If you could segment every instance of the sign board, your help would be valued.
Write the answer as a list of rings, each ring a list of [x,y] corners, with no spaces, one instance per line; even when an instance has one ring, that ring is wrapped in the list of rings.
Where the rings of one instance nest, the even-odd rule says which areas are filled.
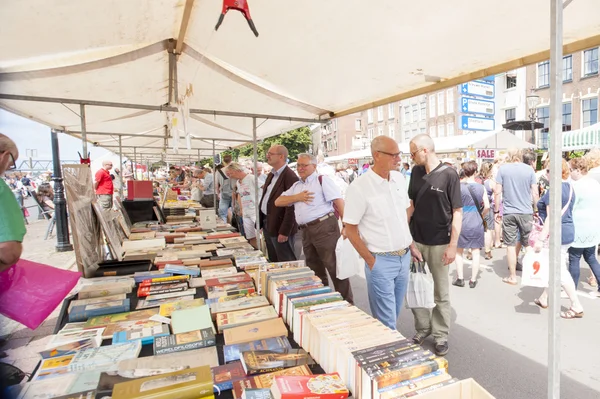
[[[483,100],[462,96],[461,99],[461,111],[464,113],[470,113],[486,115],[490,116],[494,116],[495,112],[495,104],[493,101]]]
[[[221,158],[221,154],[218,154],[214,155],[213,161],[213,165],[217,165],[222,163]]]
[[[466,95],[470,95],[487,98],[494,98],[495,94],[495,87],[493,83],[487,82],[475,81],[470,82],[466,83],[460,85],[460,90],[461,94]]]
[[[494,119],[461,115],[460,123],[460,127],[464,130],[487,131],[493,131],[495,128],[495,123]]]
[[[492,82],[492,84],[495,80],[495,75],[491,75],[483,78],[475,80],[477,81],[484,82]]]
[[[358,163],[358,159],[356,158],[350,158],[347,160],[348,164],[353,165],[357,165]]]
[[[475,151],[475,155],[477,159],[495,159],[496,155],[496,149],[476,149]]]

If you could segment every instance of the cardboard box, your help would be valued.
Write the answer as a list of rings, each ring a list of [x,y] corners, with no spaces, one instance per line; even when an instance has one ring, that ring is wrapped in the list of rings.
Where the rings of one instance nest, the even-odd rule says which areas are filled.
[[[456,383],[436,389],[430,392],[418,395],[418,399],[495,399],[492,395],[471,378],[470,379],[462,380]]]

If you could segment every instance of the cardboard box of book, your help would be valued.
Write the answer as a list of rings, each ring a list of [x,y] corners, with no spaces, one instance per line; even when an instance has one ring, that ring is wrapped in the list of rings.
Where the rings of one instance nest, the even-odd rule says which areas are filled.
[[[417,395],[421,399],[496,399],[474,380],[471,377],[470,379],[462,380],[453,384],[435,389],[430,392],[424,392]]]

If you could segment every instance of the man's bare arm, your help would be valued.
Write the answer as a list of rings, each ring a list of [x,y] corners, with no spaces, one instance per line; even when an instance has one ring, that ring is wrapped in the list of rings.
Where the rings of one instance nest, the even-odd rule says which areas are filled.
[[[343,199],[340,198],[338,199],[333,200],[333,204],[334,208],[338,213],[341,221],[343,218],[345,203]]]
[[[17,241],[9,241],[0,243],[0,272],[1,272],[7,269],[18,261],[22,253],[22,243]]]
[[[360,237],[357,225],[345,223],[345,232],[346,236],[350,241],[356,250],[365,261],[372,270],[375,263],[375,258],[368,249],[366,245]]]

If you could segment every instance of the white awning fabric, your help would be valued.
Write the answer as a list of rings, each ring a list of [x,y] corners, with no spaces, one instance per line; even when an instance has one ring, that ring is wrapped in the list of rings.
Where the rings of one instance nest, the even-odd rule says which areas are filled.
[[[242,144],[252,138],[252,118],[221,114],[225,112],[271,115],[257,120],[259,139],[287,131],[315,119],[342,115],[498,73],[548,58],[549,40],[549,4],[547,0],[488,0],[475,6],[472,0],[439,1],[385,0],[373,3],[356,0],[248,0],[251,16],[261,36],[255,37],[241,13],[231,9],[218,31],[214,30],[223,2],[219,0],[89,0],[79,1],[5,0],[0,17],[4,40],[0,41],[0,107],[80,137],[80,100],[85,104],[87,140],[114,150],[118,137],[92,133],[130,133],[136,137],[123,136],[124,154],[131,157],[135,146],[138,154],[161,158],[161,153],[208,156],[215,138],[217,151]],[[575,0],[565,9],[564,24],[565,53],[600,45],[600,23],[597,0]],[[158,107],[169,102],[169,48],[176,48],[177,90],[180,97],[193,88],[187,104],[192,111],[187,130],[194,138],[189,151],[181,138],[176,152],[173,132],[169,130],[168,113]],[[91,101],[151,105],[154,109],[108,107]],[[24,101],[7,95],[36,97],[36,101]],[[216,111],[220,113],[196,113],[192,110]],[[527,33],[510,27],[527,27]]]
[[[445,154],[459,152],[471,149],[534,149],[536,146],[516,136],[512,133],[506,130],[497,130],[499,131],[484,132],[455,136],[436,138],[434,140],[436,153],[441,154]],[[401,143],[400,148],[403,154],[410,153],[409,143]]]
[[[600,122],[591,126],[577,130],[569,131],[563,133],[563,151],[568,151],[590,149],[600,147]]]

